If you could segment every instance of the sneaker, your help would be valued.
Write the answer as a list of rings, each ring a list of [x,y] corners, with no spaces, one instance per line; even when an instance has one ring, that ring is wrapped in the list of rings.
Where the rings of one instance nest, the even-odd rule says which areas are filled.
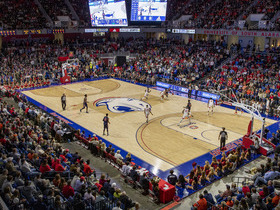
[[[90,113],[88,111],[85,113]]]
[[[81,113],[81,108],[80,111]]]

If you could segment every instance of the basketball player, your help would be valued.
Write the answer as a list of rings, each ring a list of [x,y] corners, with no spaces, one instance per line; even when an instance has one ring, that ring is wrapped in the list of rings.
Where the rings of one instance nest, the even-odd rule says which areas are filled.
[[[147,104],[145,109],[144,107],[144,112],[146,119],[146,123],[148,123],[148,119],[150,113],[151,114],[153,115],[151,111],[151,109]]]
[[[64,92],[63,95],[61,97],[62,109],[65,110],[66,108],[66,96]]]
[[[143,96],[142,100],[147,99],[148,99],[149,94],[151,91],[148,86],[147,89],[145,91],[144,98]]]
[[[171,88],[167,88],[169,89],[165,89],[165,95],[167,99]]]
[[[225,143],[228,138],[228,136],[227,132],[226,132],[224,127],[222,127],[222,131],[220,133],[218,138],[220,141],[220,149],[221,151],[224,146],[225,148]]]
[[[187,107],[189,110],[190,113],[191,111],[191,109],[192,105],[189,99],[188,102]]]
[[[160,97],[162,101],[164,99],[165,91],[165,90],[164,90],[160,92]]]
[[[103,135],[105,135],[105,130],[107,130],[107,137],[109,135],[108,128],[108,124],[110,124],[109,117],[108,118],[108,114],[107,112],[105,117],[104,115],[103,122],[104,127],[103,131]]]
[[[191,116],[190,111],[187,105],[185,108],[184,106],[183,112],[182,110],[183,115],[180,122],[179,122],[178,126],[180,126],[181,122],[186,118],[190,119],[189,120],[190,125],[191,123]]]
[[[86,109],[86,113],[88,113],[88,107],[87,94],[84,95],[83,107],[84,108],[80,109],[80,113],[85,107]]]
[[[210,109],[213,116],[214,102],[214,101],[211,97],[208,101],[208,105],[207,103],[208,109],[208,116],[209,114]]]

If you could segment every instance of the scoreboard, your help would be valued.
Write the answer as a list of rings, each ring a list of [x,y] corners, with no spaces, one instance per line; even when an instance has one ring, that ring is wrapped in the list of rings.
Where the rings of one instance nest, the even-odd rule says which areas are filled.
[[[128,26],[127,18],[126,5],[125,0],[117,0],[119,1],[111,0],[89,0],[89,7],[91,19],[91,25],[94,26]]]
[[[132,0],[131,7],[131,21],[165,21],[166,19],[167,0]]]

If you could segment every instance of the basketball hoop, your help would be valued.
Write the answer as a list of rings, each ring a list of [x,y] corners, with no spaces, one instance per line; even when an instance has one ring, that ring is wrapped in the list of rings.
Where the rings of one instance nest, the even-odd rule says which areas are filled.
[[[63,76],[67,75],[68,71],[72,68],[72,70],[78,70],[79,66],[79,59],[69,59],[67,60],[66,61],[66,62],[62,64],[62,76]]]
[[[260,134],[261,144],[262,142],[263,134],[265,123],[265,118],[260,114],[259,110],[254,107],[240,102],[240,101],[236,95],[235,95],[234,91],[230,88],[231,89],[222,90],[216,91],[218,90],[212,89],[209,91],[220,96],[221,101],[222,99],[222,104],[224,104],[234,106],[240,108],[249,113],[252,117],[252,118],[248,127],[248,134],[251,139],[253,132],[253,127],[254,117],[262,122],[261,135]]]

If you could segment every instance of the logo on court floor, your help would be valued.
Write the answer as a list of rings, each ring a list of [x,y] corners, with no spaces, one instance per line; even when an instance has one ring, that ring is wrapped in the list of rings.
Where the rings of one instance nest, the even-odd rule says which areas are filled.
[[[194,129],[198,129],[198,126],[194,125],[190,125],[189,128]]]
[[[143,111],[147,104],[151,109],[151,105],[143,101],[137,99],[129,98],[119,98],[109,97],[111,98],[107,98],[99,99],[93,103],[97,107],[106,105],[108,110],[114,113],[121,113],[137,111]]]

